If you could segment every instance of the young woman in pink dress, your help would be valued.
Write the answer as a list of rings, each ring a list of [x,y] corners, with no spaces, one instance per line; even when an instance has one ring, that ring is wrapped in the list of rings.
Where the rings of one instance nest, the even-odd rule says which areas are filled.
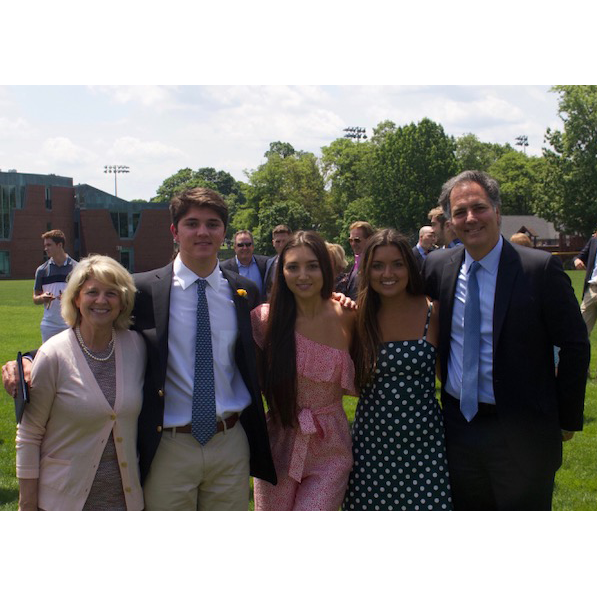
[[[340,507],[353,463],[349,425],[341,403],[344,394],[354,395],[354,366],[349,354],[356,312],[344,308],[332,298],[333,274],[329,254],[322,238],[315,232],[298,231],[289,241],[280,255],[270,304],[259,305],[251,314],[255,341],[257,345],[262,386],[269,408],[267,420],[271,447],[278,478],[277,486],[255,478],[255,510],[336,510]]]

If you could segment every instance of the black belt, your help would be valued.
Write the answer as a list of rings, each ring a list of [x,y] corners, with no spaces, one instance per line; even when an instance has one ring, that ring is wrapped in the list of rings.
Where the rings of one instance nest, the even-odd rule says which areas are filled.
[[[477,415],[485,416],[497,414],[497,408],[495,404],[491,404],[480,402],[479,401]],[[460,401],[449,394],[448,395],[445,391],[442,395],[442,402],[445,404],[449,404],[459,409],[460,411]]]
[[[219,433],[225,430],[228,430],[234,427],[239,418],[238,413],[234,413],[227,418],[223,420],[217,421],[217,429],[216,433]],[[191,424],[180,427],[170,427],[164,428],[164,432],[173,430],[179,433],[192,433]]]

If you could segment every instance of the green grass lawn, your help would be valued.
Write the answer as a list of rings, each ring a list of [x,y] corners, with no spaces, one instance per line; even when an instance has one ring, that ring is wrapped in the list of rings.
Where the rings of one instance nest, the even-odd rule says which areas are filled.
[[[591,335],[592,354],[591,363],[592,376],[588,382],[585,407],[585,427],[583,432],[577,434],[572,441],[564,444],[564,462],[557,474],[554,501],[554,510],[597,510],[597,380],[595,376],[597,361],[595,349],[597,345],[597,327]],[[33,280],[21,281],[0,281],[0,364],[15,358],[17,351],[36,347],[42,342],[39,327],[43,310],[32,303]],[[12,399],[1,389],[0,404],[0,510],[17,510],[18,487],[15,475],[15,449],[14,445],[15,429],[14,407]],[[575,294],[579,298],[585,272],[570,271],[570,275],[575,289]],[[348,418],[352,423],[357,400],[346,396],[344,403]]]

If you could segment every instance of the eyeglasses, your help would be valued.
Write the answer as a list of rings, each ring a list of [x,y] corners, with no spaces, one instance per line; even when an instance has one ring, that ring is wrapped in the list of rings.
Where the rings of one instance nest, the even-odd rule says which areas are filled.
[[[252,246],[253,243],[251,242],[246,242],[244,243],[240,242],[242,243],[238,243],[235,245],[239,248],[248,247]]]
[[[349,237],[349,242],[352,243],[357,243],[357,244],[361,242],[361,239],[359,238],[353,238]]]

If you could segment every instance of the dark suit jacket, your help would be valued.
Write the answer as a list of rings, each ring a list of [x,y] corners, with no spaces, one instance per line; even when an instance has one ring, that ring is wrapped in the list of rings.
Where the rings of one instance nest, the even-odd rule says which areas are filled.
[[[587,243],[577,257],[579,259],[586,265],[586,272],[583,289],[583,296],[586,291],[591,277],[595,262],[595,258],[597,253],[597,238],[592,237]]]
[[[267,259],[265,272],[264,277],[264,294],[267,300],[267,297],[271,291],[275,275],[277,271],[277,266],[279,255],[276,255]]]
[[[340,288],[337,289],[338,292],[342,292],[356,302],[358,294],[358,268],[354,264],[349,272],[346,280],[344,289]]]
[[[417,264],[419,271],[422,271],[425,260],[421,254],[416,246],[415,245],[412,249],[413,255]]]
[[[530,471],[557,470],[561,463],[561,429],[573,431],[582,429],[586,374],[589,363],[590,349],[586,328],[569,280],[558,259],[544,251],[514,245],[504,240],[497,277],[495,295],[493,342],[493,385],[498,417],[508,442],[524,468]],[[442,386],[446,383],[447,377],[454,295],[459,272],[464,256],[463,245],[455,248],[430,253],[424,263],[425,292],[439,302],[440,334],[439,344]],[[556,376],[553,353],[554,345],[560,347],[560,359]]]
[[[173,267],[172,262],[163,268],[134,275],[137,291],[134,312],[134,329],[141,333],[145,339],[148,351],[148,364],[145,377],[143,406],[139,419],[139,444],[141,481],[145,480],[161,437],[164,409],[164,390],[168,357],[168,328],[170,295]],[[276,484],[276,474],[272,459],[266,425],[264,410],[258,383],[255,352],[250,319],[250,310],[259,303],[258,291],[254,283],[227,270],[222,271],[231,288],[237,315],[239,334],[235,350],[236,363],[251,395],[252,404],[243,411],[240,419],[249,441],[251,475]],[[237,289],[245,289],[248,294],[244,297],[237,295]]]
[[[263,293],[264,295],[266,290],[264,280],[265,282],[265,276],[267,265],[267,263],[270,258],[266,256],[254,254],[253,257],[254,257],[260,273],[262,283]],[[239,275],[239,271],[235,255],[233,257],[222,262],[220,264],[221,269],[231,271]],[[263,300],[263,297],[260,299]]]

